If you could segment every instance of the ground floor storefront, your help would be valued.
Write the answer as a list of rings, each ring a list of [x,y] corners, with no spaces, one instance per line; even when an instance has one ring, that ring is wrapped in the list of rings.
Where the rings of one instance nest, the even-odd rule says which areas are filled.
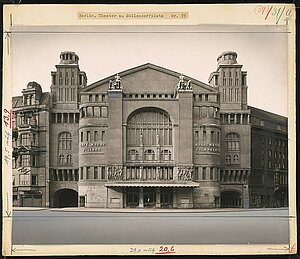
[[[176,200],[177,192],[177,190],[172,188],[157,189],[155,188],[128,188],[123,191],[124,199],[124,207],[134,208],[138,207],[143,208],[143,207],[148,208],[155,208],[153,207],[162,208],[170,208],[177,207],[176,201],[175,203],[172,202]],[[172,198],[175,197],[175,199]]]

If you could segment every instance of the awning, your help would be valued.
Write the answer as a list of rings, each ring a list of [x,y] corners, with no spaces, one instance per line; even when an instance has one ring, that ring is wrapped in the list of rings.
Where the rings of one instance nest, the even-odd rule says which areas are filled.
[[[107,187],[199,187],[199,183],[188,181],[190,182],[127,182],[129,181],[125,182],[126,181],[122,182],[106,182],[105,185]]]

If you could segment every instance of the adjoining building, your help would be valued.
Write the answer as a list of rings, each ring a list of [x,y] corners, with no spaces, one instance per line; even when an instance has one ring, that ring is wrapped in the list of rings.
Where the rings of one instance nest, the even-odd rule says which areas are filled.
[[[13,198],[14,206],[29,206],[62,207],[70,206],[112,208],[137,207],[175,208],[265,207],[287,206],[287,118],[247,106],[247,74],[237,62],[237,53],[230,51],[222,53],[217,59],[217,70],[211,73],[207,84],[168,69],[151,64],[146,64],[124,71],[88,85],[86,73],[79,69],[79,57],[73,52],[66,51],[60,54],[60,62],[51,74],[51,93],[44,93],[38,83],[30,82],[22,92],[22,96],[13,97]]]

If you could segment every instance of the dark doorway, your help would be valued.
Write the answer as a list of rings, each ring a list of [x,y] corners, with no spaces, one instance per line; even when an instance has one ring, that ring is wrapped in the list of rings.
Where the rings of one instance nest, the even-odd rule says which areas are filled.
[[[127,194],[126,192],[126,197],[127,207],[134,207],[132,208],[138,207],[139,203],[139,192],[138,188],[131,188],[133,189],[128,189]]]
[[[276,191],[275,190],[274,196],[275,200],[274,203],[274,207],[287,207],[288,205],[288,194],[287,189],[282,189],[284,188],[280,189]]]
[[[70,189],[62,189],[55,192],[55,200],[54,207],[60,207],[58,208],[67,207],[78,207],[78,192],[74,190]]]
[[[173,202],[173,191],[171,190],[161,190],[160,199],[160,203],[162,208],[172,208]]]
[[[150,188],[148,189],[149,188],[144,188],[144,194],[143,199],[144,197],[143,204],[144,202],[144,207],[155,207],[156,203],[155,205],[156,199],[156,194],[155,189]]]
[[[242,196],[240,192],[236,191],[225,191],[221,193],[221,207],[224,208],[239,208],[243,207],[242,200]]]

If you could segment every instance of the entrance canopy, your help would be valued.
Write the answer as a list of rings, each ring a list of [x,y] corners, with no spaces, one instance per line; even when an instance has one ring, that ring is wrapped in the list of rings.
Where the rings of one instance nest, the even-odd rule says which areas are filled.
[[[199,187],[199,183],[193,182],[175,182],[169,183],[171,182],[166,183],[160,182],[156,183],[152,182],[106,182],[105,185],[107,187]]]

